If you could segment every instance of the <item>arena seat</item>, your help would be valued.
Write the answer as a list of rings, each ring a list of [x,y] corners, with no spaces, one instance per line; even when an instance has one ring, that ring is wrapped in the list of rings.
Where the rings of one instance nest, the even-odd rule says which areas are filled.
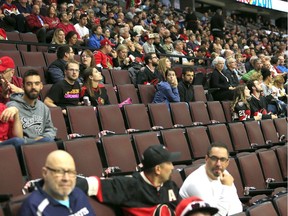
[[[112,82],[111,74],[109,69],[102,69],[102,72],[101,72],[104,78],[105,82],[105,84],[109,84],[113,85],[113,80]]]
[[[288,198],[288,194],[286,193],[281,195],[280,195],[276,197],[273,199],[273,203],[275,208],[278,213],[279,216],[286,216],[288,215],[287,208],[288,199],[286,198]]]
[[[250,144],[254,143],[260,145],[264,145],[265,143],[265,142],[259,123],[258,125],[258,121],[244,121],[244,124],[248,135],[249,141],[250,139]]]
[[[133,105],[134,104],[139,104],[139,100],[137,92],[137,90],[134,86],[133,84],[120,84],[122,85],[117,85],[118,93],[119,97],[119,101],[122,102],[131,97]]]
[[[252,150],[244,125],[242,122],[235,122],[231,123],[228,123],[228,126],[231,138],[233,145],[235,151],[250,151]]]
[[[130,128],[139,130],[143,131],[152,129],[151,128],[151,125],[149,120],[149,116],[148,115],[147,110],[144,104],[133,104],[129,105],[125,105],[123,108],[125,116],[125,119],[127,124],[127,128]]]
[[[52,53],[44,52],[43,53],[46,63],[47,67],[48,66],[53,62],[56,60],[57,60],[57,57],[56,53]]]
[[[206,97],[203,85],[193,85],[194,97],[194,101],[198,101],[207,102],[207,97]]]
[[[278,133],[279,137],[283,135],[285,135],[287,140],[287,130],[288,132],[287,124],[287,120],[284,118],[276,118],[278,119],[273,119],[276,129],[276,130]]]
[[[95,197],[89,197],[89,202],[93,209],[97,215],[110,216],[116,216],[116,215],[112,207],[109,206],[98,202],[99,201],[95,200]]]
[[[173,126],[173,125],[171,117],[167,104],[163,103],[156,103],[158,104],[151,103],[153,104],[148,104],[148,109],[151,121],[153,126],[161,126],[165,129],[172,128]]]
[[[7,56],[11,57],[14,60],[15,66],[23,66],[23,63],[21,55],[19,51],[17,50],[12,50],[14,51],[8,50],[9,51],[1,50],[0,51],[0,57]]]
[[[37,71],[39,73],[41,80],[44,86],[46,83],[46,81],[44,72],[44,68],[41,66],[18,66],[18,70],[20,77],[24,77],[25,72],[32,69]]]
[[[225,116],[221,103],[218,101],[208,101],[207,103],[207,107],[209,114],[211,120],[215,120],[220,122],[221,123],[226,123],[226,119]]]
[[[275,148],[275,151],[280,165],[281,171],[283,178],[287,180],[288,173],[287,170],[287,157],[288,147],[287,145],[283,145],[285,146],[282,146]]]
[[[119,103],[117,97],[115,90],[112,84],[106,84],[104,85],[106,90],[107,90],[107,94],[110,102],[110,104],[117,104]]]
[[[21,51],[21,53],[24,65],[27,66],[39,66],[41,67],[46,66],[46,62],[45,60],[42,52],[33,52]]]
[[[172,117],[174,125],[179,124],[177,125],[182,125],[186,127],[188,126],[192,126],[193,122],[192,123],[192,119],[190,115],[188,104],[185,102],[179,102],[177,103],[170,103],[170,110]]]
[[[62,111],[61,107],[51,107],[53,108],[49,108],[51,113],[51,117],[54,127],[58,128],[57,129],[56,139],[62,139],[60,140],[64,141],[68,139],[67,135],[68,135],[66,126],[64,117]]]
[[[265,140],[266,142],[268,141],[270,141],[274,144],[278,144],[279,142],[279,138],[277,134],[277,132],[272,119],[265,119],[267,120],[262,120],[260,121],[261,125],[262,132]]]
[[[155,85],[138,85],[138,87],[140,98],[142,103],[146,106],[150,103],[154,102],[153,101],[156,90],[154,86]]]
[[[110,71],[112,80],[114,85],[115,86],[127,84],[132,84],[129,74],[128,70],[121,70],[111,69]]]
[[[250,207],[247,209],[247,215],[250,216],[263,216],[264,211],[265,213],[265,215],[273,216],[277,216],[277,213],[273,205],[269,200],[268,202],[264,202]]]
[[[40,98],[42,102],[43,100],[43,103],[45,99],[51,88],[53,84],[44,84],[43,87],[40,92]]]
[[[225,116],[227,124],[228,123],[232,122],[232,118],[231,107],[231,101],[221,101],[221,102]]]
[[[206,125],[211,123],[210,118],[208,112],[206,108],[206,104],[205,103],[201,101],[196,101],[198,102],[190,102],[189,104],[191,117],[192,117],[193,122],[201,122]]]

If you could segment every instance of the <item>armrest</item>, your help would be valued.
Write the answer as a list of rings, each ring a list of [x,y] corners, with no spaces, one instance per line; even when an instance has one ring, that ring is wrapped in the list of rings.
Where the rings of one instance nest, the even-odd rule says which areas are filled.
[[[244,204],[249,202],[249,200],[253,197],[249,196],[245,196],[243,197],[239,197],[239,198],[242,204],[243,203]]]
[[[287,187],[287,180],[286,182],[284,181],[282,182],[271,182],[267,184],[269,185],[267,185],[269,189],[274,189],[280,187]]]
[[[250,188],[249,193],[249,195],[252,196],[261,195],[259,194],[271,195],[274,190],[275,189],[255,189],[251,190]]]

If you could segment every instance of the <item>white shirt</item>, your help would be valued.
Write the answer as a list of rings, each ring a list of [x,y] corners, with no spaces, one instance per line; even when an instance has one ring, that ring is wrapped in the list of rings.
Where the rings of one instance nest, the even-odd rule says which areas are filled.
[[[175,55],[186,56],[181,52],[179,52],[175,50],[170,54]],[[188,62],[187,58],[182,58],[182,64],[183,64]],[[180,63],[180,59],[176,57],[172,57],[174,61],[179,61]]]
[[[219,216],[232,215],[237,213],[242,212],[242,205],[238,197],[237,191],[235,185],[227,186],[222,184],[219,178],[215,180],[210,179],[206,173],[205,165],[203,165],[188,176],[180,189],[179,193],[182,198],[187,198],[192,196],[196,196],[200,198],[212,206],[218,208],[219,212],[215,215]],[[229,172],[225,170],[225,174]]]
[[[79,34],[82,40],[84,36],[88,34],[89,36],[89,29],[85,26],[81,27],[79,24],[79,23],[75,24],[74,26],[78,34]]]

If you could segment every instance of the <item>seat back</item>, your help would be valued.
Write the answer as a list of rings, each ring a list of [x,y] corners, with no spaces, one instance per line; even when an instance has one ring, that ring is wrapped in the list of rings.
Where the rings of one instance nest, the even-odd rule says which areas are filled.
[[[194,97],[194,101],[198,101],[207,102],[207,100],[204,89],[203,85],[193,85]]]
[[[171,179],[174,183],[175,182],[178,187],[178,188],[182,188],[181,187],[183,183],[183,180],[180,172],[176,169],[175,168],[172,172]]]
[[[230,109],[231,105],[231,101],[223,101],[221,102],[222,106],[225,116],[226,120],[228,123],[231,122],[232,122],[232,118],[231,107]]]
[[[267,151],[262,151],[258,152],[258,155],[259,159],[262,169],[265,179],[270,178],[274,178],[277,182],[283,181],[281,170],[277,158],[275,151],[271,150],[265,150]]]
[[[104,152],[108,167],[118,166],[121,170],[123,172],[130,172],[135,171],[136,165],[137,167],[137,162],[135,156],[130,138],[130,135],[115,135],[111,136],[105,136],[101,138],[101,142],[103,147]]]
[[[207,104],[207,106],[209,114],[211,120],[215,120],[220,122],[221,123],[225,123],[226,121],[225,116],[221,103],[218,101],[208,101]]]
[[[0,194],[10,194],[14,196],[16,196],[22,194],[22,189],[24,181],[23,180],[21,170],[16,151],[15,150],[14,146],[10,145],[6,146],[1,146],[0,149],[0,177],[1,181],[0,188]]]
[[[274,143],[278,143],[279,141],[278,137],[277,132],[272,119],[268,119],[260,121],[261,123],[262,132],[264,136],[265,141],[271,140],[273,144]]]
[[[184,134],[184,129],[176,128],[177,129],[166,130],[162,130],[161,133],[163,144],[172,152],[181,152],[181,155],[176,162],[181,163],[191,163],[192,159],[191,153],[186,138]]]
[[[20,37],[19,32],[15,31],[16,32],[6,32],[6,33],[8,40],[17,41],[21,41]]]
[[[143,133],[137,133],[132,135],[133,140],[135,145],[136,154],[137,160],[138,158],[138,163],[140,163],[142,159],[142,155],[143,153],[149,146],[154,145],[160,144],[160,142],[158,137],[158,133],[156,132],[147,132]]]
[[[105,84],[105,89],[106,87],[108,97],[110,102],[110,104],[117,104],[119,103],[117,98],[115,90],[112,84]]]
[[[240,173],[240,172],[237,165],[235,158],[231,157],[229,160],[229,164],[227,168],[227,171],[232,175],[234,179],[234,183],[237,190],[237,193],[239,197],[243,197],[244,195],[244,188]]]
[[[286,192],[285,194],[278,196],[273,199],[273,203],[275,208],[278,213],[279,216],[286,216],[288,215],[287,208],[288,198],[287,200],[288,196]]]
[[[265,144],[265,142],[259,123],[258,125],[258,121],[244,121],[244,124],[248,135],[249,141],[250,139],[250,144],[253,143],[255,143],[261,145]]]
[[[192,152],[193,158],[203,158],[206,156],[208,147],[211,145],[210,142],[207,132],[207,128],[202,126],[200,126],[196,127],[186,128],[186,132],[189,144]]]
[[[122,102],[128,98],[130,98],[132,99],[132,103],[134,104],[138,104],[139,103],[138,94],[137,96],[137,91],[133,84],[122,84],[124,85],[119,85],[117,86],[119,98],[119,101]]]
[[[43,86],[43,87],[40,92],[40,97],[41,101],[45,102],[44,101],[51,88],[53,84],[46,84],[44,85]]]
[[[18,50],[14,51],[16,50],[13,51],[9,50],[10,51],[0,50],[0,57],[7,56],[11,57],[14,60],[15,66],[23,66],[23,63],[21,55],[19,51]]]
[[[225,124],[216,124],[212,125],[208,125],[208,129],[211,140],[211,142],[221,142],[227,145],[229,152],[233,152],[234,151],[233,148],[230,136],[227,128]]]
[[[149,120],[149,116],[148,115],[147,110],[144,104],[130,104],[132,105],[128,105],[124,106],[124,109],[125,117],[128,128],[136,129],[141,130],[149,130],[151,129],[151,125]]]
[[[41,66],[19,66],[18,69],[19,75],[22,77],[24,77],[25,72],[32,69],[37,71],[39,74],[41,78],[42,83],[45,85],[46,83],[46,81],[43,67]]]
[[[235,151],[244,150],[250,149],[250,145],[248,137],[243,123],[241,122],[236,122],[234,123],[229,123],[228,125],[231,137],[231,138],[234,148]]]
[[[287,139],[287,130],[288,132],[287,126],[287,122],[285,118],[278,118],[273,120],[277,131],[279,135],[280,138],[281,135],[285,135]]]
[[[24,65],[29,66],[42,66],[40,67],[46,66],[46,62],[42,53],[43,52],[31,52],[21,51],[21,53],[23,60]]]
[[[48,66],[53,62],[56,60],[57,60],[57,56],[56,53],[53,53],[43,52],[46,63],[47,67]]]
[[[110,216],[116,216],[116,215],[112,207],[109,206],[101,203],[96,200],[95,197],[88,197],[89,201],[89,202],[95,213],[97,213],[97,215],[101,215],[105,216],[103,215]]]
[[[36,35],[36,34],[29,32],[31,33],[19,33],[19,34],[21,41],[28,42],[38,43],[38,39]],[[33,45],[19,45],[18,43],[17,47],[18,45],[18,50],[23,51],[29,51],[36,52],[37,50],[37,46]],[[28,47],[30,46],[30,51]]]
[[[54,142],[47,142],[43,143],[37,143],[26,145],[22,145],[21,147],[25,166],[27,175],[30,180],[40,178],[42,177],[42,168],[45,164],[46,159],[49,153],[53,151],[58,149],[56,143]]]
[[[202,122],[204,124],[209,124],[210,122],[210,118],[208,112],[206,108],[206,104],[205,103],[201,101],[196,101],[198,102],[190,102],[189,104],[191,117],[192,117],[193,122]]]
[[[141,101],[144,105],[148,105],[148,104],[153,102],[154,96],[156,91],[154,85],[140,85],[139,83],[138,88]]]
[[[93,175],[101,176],[103,170],[102,165],[101,158],[96,144],[96,140],[93,138],[79,138],[81,139],[77,139],[66,141],[64,142],[64,146],[66,151],[71,154],[74,159],[76,166],[77,171],[79,174],[83,174],[85,176],[95,176]]]
[[[96,112],[95,112],[93,107],[91,106],[68,106],[67,109],[68,118],[69,118],[71,132],[74,133],[83,134],[87,136],[97,136],[100,131],[99,128],[98,122],[96,116]]]
[[[128,84],[132,84],[129,74],[128,70],[119,70],[111,69],[110,71],[112,80],[114,84],[114,85],[118,86],[119,85]]]
[[[173,126],[172,120],[167,105],[164,103],[160,103],[156,104],[148,104],[148,109],[151,120],[153,126],[161,126],[164,128],[172,128]]]
[[[174,124],[178,124],[186,126],[190,126],[192,125],[192,121],[189,110],[188,104],[185,102],[181,102],[177,103],[170,103],[170,110]]]
[[[108,130],[113,131],[116,133],[125,133],[125,129],[126,130],[122,114],[120,108],[117,106],[119,105],[108,105],[104,106],[98,106],[98,112],[102,130]]]
[[[64,141],[68,139],[67,136],[68,135],[66,126],[64,117],[62,111],[63,110],[59,107],[52,107],[54,108],[49,108],[51,113],[51,117],[54,127],[58,128],[57,129],[57,131],[56,138],[60,139]]]
[[[108,69],[102,69],[102,72],[101,72],[104,78],[105,82],[105,84],[109,84],[113,85],[113,82],[111,77],[110,70]]]
[[[277,216],[277,213],[274,207],[273,208],[273,204],[269,201],[270,202],[266,202],[258,204],[248,208],[247,211],[248,215],[251,216],[263,216],[263,213],[268,216]]]
[[[288,158],[287,154],[288,150],[288,146],[287,145],[283,145],[285,146],[277,147],[275,150],[278,160],[281,170],[281,171],[283,178],[287,178],[288,175],[287,170],[287,158]]]

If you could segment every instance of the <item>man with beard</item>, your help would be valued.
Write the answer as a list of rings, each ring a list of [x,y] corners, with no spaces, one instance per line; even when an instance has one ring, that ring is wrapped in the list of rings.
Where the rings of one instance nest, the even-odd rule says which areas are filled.
[[[76,173],[75,163],[71,155],[62,150],[56,150],[49,154],[46,160],[45,165],[42,169],[43,180],[38,182],[35,184],[37,189],[24,201],[19,212],[19,216],[34,215],[63,215],[61,216],[70,215],[87,215],[91,216],[96,215],[90,205],[87,197],[82,190],[76,187]]]
[[[76,60],[71,60],[66,63],[64,74],[65,74],[65,78],[52,86],[44,101],[45,104],[49,107],[56,107],[58,106],[62,108],[62,112],[66,115],[66,107],[69,106],[75,106],[79,105],[80,101],[80,92],[81,92],[79,83],[77,80],[79,76],[79,64]]]
[[[193,69],[189,67],[184,67],[182,71],[182,79],[179,83],[178,85],[178,89],[180,97],[180,101],[189,103],[189,102],[193,101],[194,97],[194,93],[192,84],[193,82],[194,77],[194,73]]]
[[[46,142],[53,141],[56,135],[56,129],[53,125],[49,109],[45,104],[38,99],[41,90],[43,86],[40,76],[38,72],[34,70],[29,70],[24,74],[23,81],[24,94],[20,93],[16,94],[17,93],[10,95],[10,102],[7,103],[7,107],[15,107],[19,110],[19,114],[22,125],[23,131],[23,135],[24,143]],[[20,148],[20,144],[19,146],[15,146]]]
[[[211,206],[219,209],[218,215],[224,216],[225,215],[232,215],[242,211],[242,205],[238,197],[236,188],[234,184],[234,178],[230,175],[226,169],[229,164],[229,155],[228,150],[226,145],[222,143],[212,143],[208,149],[207,154],[205,158],[206,163],[193,172],[187,177],[182,186],[179,193],[182,198],[187,198],[195,195]]]
[[[145,67],[140,70],[138,74],[137,72],[137,84],[152,85],[156,86],[159,82],[163,80],[163,76],[156,70],[157,65],[158,67],[159,60],[156,54],[155,52],[146,54],[144,60],[146,65],[145,66]]]

